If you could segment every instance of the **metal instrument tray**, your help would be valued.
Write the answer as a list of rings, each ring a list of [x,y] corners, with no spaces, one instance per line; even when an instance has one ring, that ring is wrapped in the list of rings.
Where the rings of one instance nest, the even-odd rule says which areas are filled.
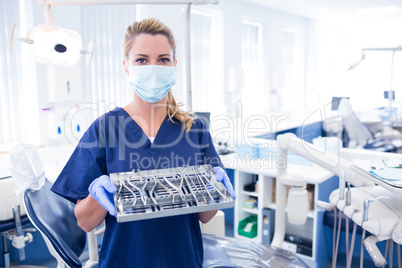
[[[178,215],[229,208],[234,206],[234,200],[227,191],[222,182],[216,182],[215,173],[210,165],[202,165],[200,166],[192,166],[141,171],[136,171],[121,173],[114,173],[110,174],[111,182],[117,187],[118,191],[114,195],[114,201],[117,211],[117,222],[124,222]]]

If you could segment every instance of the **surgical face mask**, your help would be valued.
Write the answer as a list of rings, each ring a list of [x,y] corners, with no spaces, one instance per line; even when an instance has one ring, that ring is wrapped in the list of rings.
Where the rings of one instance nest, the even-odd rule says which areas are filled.
[[[166,96],[170,89],[175,83],[175,68],[170,66],[145,65],[143,66],[133,66],[129,65],[129,81],[131,86],[133,86],[138,95],[145,101],[151,103],[155,103],[161,100]]]

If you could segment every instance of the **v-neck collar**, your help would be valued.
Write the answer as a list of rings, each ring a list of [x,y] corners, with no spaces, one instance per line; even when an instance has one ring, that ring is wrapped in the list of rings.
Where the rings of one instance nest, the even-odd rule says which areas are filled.
[[[139,125],[124,108],[120,107],[117,109],[121,109],[121,111],[125,116],[129,118],[129,124],[133,124],[133,127],[134,125],[136,129],[140,129],[139,130],[137,133],[139,138],[141,139],[144,137],[148,138],[147,139],[147,143],[146,141],[147,146],[152,146],[153,144],[157,144],[160,136],[162,136],[161,132],[165,132],[164,129],[165,125],[169,122],[166,121],[169,121],[168,115],[166,115],[155,136],[153,142],[151,142],[149,138],[145,133],[144,131]]]

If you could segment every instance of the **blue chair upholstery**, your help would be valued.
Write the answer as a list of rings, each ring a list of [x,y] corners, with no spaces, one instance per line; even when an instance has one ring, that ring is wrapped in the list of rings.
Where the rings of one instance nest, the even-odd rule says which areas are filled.
[[[11,220],[1,221],[0,222],[0,234],[1,234],[8,231],[15,229],[16,227],[14,219],[9,219]],[[30,224],[30,222],[27,216],[26,215],[22,215],[24,216],[21,216],[21,226],[24,226]]]
[[[51,184],[47,179],[44,186],[40,190],[34,191],[28,188],[24,193],[24,203],[27,214],[32,223],[50,242],[56,252],[65,263],[67,265],[71,267],[82,267],[82,264],[79,258],[85,247],[86,241],[86,233],[78,226],[76,218],[74,214],[74,204],[50,191]],[[52,253],[51,249],[48,250]]]

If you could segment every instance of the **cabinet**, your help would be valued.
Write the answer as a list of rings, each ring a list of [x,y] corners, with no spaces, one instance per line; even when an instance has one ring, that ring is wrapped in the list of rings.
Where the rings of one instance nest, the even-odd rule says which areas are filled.
[[[257,236],[251,239],[255,241],[262,242],[262,224],[260,224],[260,221],[263,217],[263,208],[269,208],[273,205],[271,201],[272,193],[273,178],[259,174],[246,173],[241,171],[235,170],[235,181],[237,198],[235,201],[235,220],[234,225],[235,237],[250,239],[245,236],[240,236],[238,233],[239,222],[244,219],[252,215],[256,215],[258,219],[257,226]],[[243,190],[245,185],[253,183],[256,178],[258,181],[258,192],[251,192]],[[243,207],[244,202],[251,197],[257,199],[257,207],[251,209]]]
[[[276,207],[275,201],[276,169],[262,170],[235,169],[234,176],[237,198],[235,202],[234,217],[234,233],[236,238],[250,240],[261,243],[266,242],[263,236],[267,235],[267,231],[263,223],[266,208],[273,210],[273,215]],[[287,238],[282,245],[282,248],[294,252],[310,267],[320,267],[320,262],[327,262],[326,251],[326,245],[322,238],[322,230],[323,212],[314,210],[314,206],[309,208],[307,223],[303,225],[293,225],[287,222],[286,225],[286,234]],[[333,176],[329,173],[316,166],[314,166],[315,171],[322,171],[317,173],[310,171],[312,178],[308,181],[309,195],[309,201],[313,204],[317,200],[321,200],[326,201],[324,196],[329,196],[330,191],[327,193],[327,188],[323,191],[319,184],[327,180]],[[246,237],[238,233],[239,222],[252,215],[257,215],[257,235],[253,238]],[[251,197],[257,199],[257,207],[252,209],[242,207],[244,202]],[[249,184],[258,179],[258,192],[245,191],[244,186]],[[300,167],[302,174],[306,174],[306,167]],[[274,219],[269,219],[270,224],[274,224]],[[324,197],[319,199],[319,195]]]

